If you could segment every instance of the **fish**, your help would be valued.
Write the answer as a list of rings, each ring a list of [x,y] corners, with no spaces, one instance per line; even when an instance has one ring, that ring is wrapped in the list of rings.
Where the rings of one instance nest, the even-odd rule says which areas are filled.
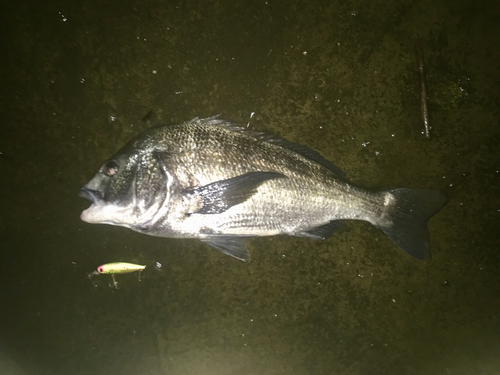
[[[400,188],[383,190],[370,190],[351,183],[341,170],[314,150],[271,134],[252,130],[216,117],[196,118],[181,124],[156,126],[143,131],[105,162],[91,180],[80,189],[79,195],[91,201],[91,205],[80,214],[84,222],[121,226],[143,234],[161,237],[198,239],[225,254],[244,261],[250,260],[250,255],[245,242],[247,238],[280,235],[287,235],[322,240],[328,238],[339,229],[344,221],[357,220],[367,221],[380,230],[405,252],[418,259],[428,259],[430,254],[427,221],[445,205],[446,197],[437,190]]]

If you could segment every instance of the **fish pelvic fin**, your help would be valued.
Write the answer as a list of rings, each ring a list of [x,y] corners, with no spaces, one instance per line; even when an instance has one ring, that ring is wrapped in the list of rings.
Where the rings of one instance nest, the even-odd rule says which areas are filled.
[[[374,225],[385,233],[392,241],[406,252],[416,258],[423,260],[428,259],[430,255],[429,248],[429,234],[427,226],[427,221],[443,207],[447,199],[442,193],[433,190],[415,189],[395,189],[386,191],[386,198],[384,204],[385,208],[381,218]]]

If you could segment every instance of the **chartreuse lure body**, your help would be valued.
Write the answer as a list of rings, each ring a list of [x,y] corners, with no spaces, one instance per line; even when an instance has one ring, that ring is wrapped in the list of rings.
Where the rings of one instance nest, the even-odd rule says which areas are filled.
[[[137,271],[143,271],[146,267],[145,265],[141,265],[123,262],[115,262],[113,263],[109,263],[99,266],[96,270],[101,274],[122,274],[129,273]]]
[[[111,263],[104,264],[98,267],[97,270],[88,275],[91,280],[94,275],[105,274],[111,274],[113,281],[113,285],[109,286],[119,289],[118,285],[115,279],[115,274],[124,274],[139,271],[139,277],[138,275],[139,282],[141,279],[141,272],[147,267],[144,265],[140,265],[131,263],[121,262],[115,262]]]

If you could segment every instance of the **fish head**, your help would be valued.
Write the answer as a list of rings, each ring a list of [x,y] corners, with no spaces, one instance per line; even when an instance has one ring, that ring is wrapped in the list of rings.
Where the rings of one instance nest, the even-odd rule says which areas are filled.
[[[107,224],[132,228],[137,227],[146,228],[156,216],[168,199],[167,176],[161,171],[160,164],[153,151],[134,148],[125,147],[103,164],[91,180],[80,189],[79,195],[91,201],[92,205],[81,213],[81,219],[86,222],[91,223]]]

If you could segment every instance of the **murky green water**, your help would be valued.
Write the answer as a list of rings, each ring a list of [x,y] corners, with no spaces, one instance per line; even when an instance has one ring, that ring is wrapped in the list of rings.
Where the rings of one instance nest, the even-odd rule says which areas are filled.
[[[499,48],[500,38],[498,6],[478,2],[316,1],[147,1],[14,2],[2,14],[0,162],[0,341],[0,367],[13,374],[298,374],[496,374],[500,372],[499,232],[500,206]],[[375,229],[364,223],[350,223],[346,230],[323,242],[287,237],[262,238],[248,241],[253,260],[244,264],[195,241],[154,238],[116,227],[84,224],[78,216],[89,203],[76,195],[105,159],[142,130],[156,123],[175,123],[220,113],[223,118],[249,123],[255,129],[268,131],[315,149],[346,172],[353,181],[368,187],[416,187],[442,190],[449,198],[448,205],[429,222],[433,257],[428,263],[411,259]],[[149,265],[141,282],[133,274],[117,276],[120,289],[109,288],[110,276],[86,277],[99,265],[117,260]],[[423,47],[427,77],[431,138],[424,139],[420,107],[419,79],[414,47],[418,37]]]

